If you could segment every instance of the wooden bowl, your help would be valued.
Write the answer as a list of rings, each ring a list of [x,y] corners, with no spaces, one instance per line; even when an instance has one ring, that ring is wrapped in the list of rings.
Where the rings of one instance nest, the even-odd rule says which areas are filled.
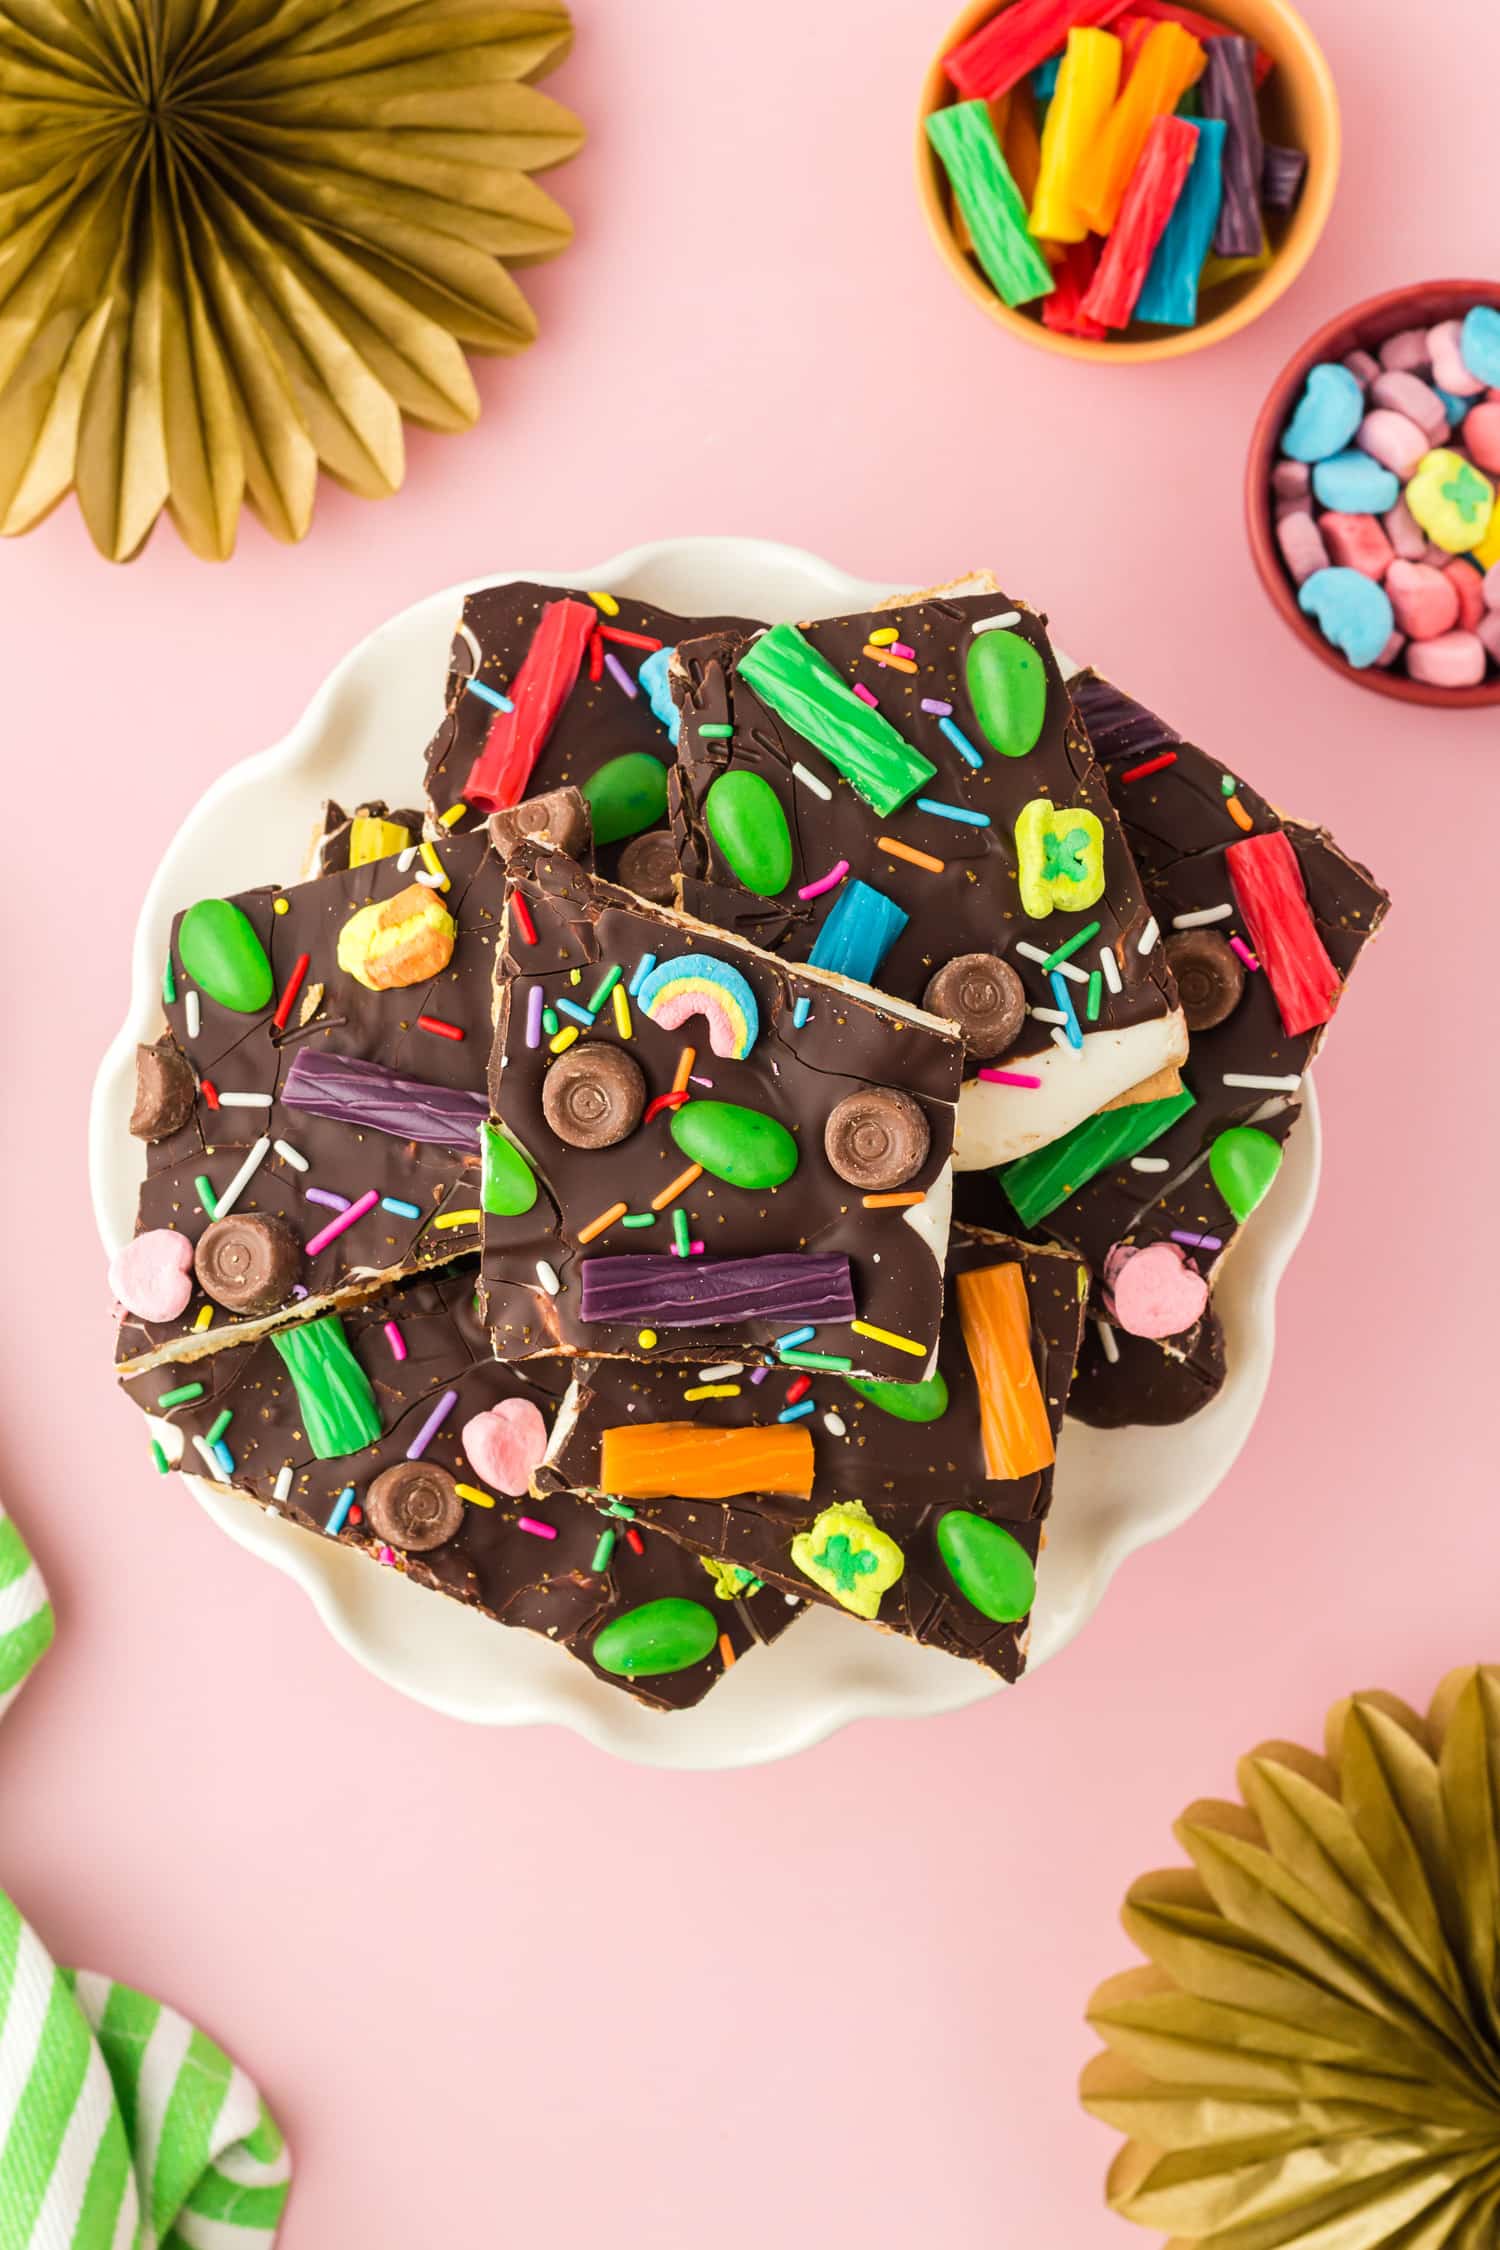
[[[1274,57],[1276,67],[1261,92],[1261,111],[1271,140],[1305,150],[1309,161],[1299,201],[1289,216],[1267,215],[1273,258],[1264,270],[1239,276],[1212,292],[1213,313],[1192,328],[1179,330],[1138,324],[1103,342],[1055,333],[1043,325],[1038,309],[1007,307],[954,234],[946,176],[924,130],[928,115],[959,97],[943,70],[943,56],[1003,10],[994,0],[972,0],[950,28],[925,76],[917,132],[917,187],[928,227],[947,266],[971,298],[998,324],[1032,344],[1075,359],[1125,363],[1172,359],[1204,349],[1246,328],[1291,286],[1312,254],[1331,210],[1340,165],[1341,129],[1337,92],[1326,58],[1300,13],[1284,0],[1194,0],[1200,12],[1249,37]]]
[[[1500,285],[1493,281],[1455,279],[1408,285],[1371,298],[1327,323],[1288,361],[1260,409],[1246,466],[1245,509],[1250,548],[1261,582],[1288,627],[1312,654],[1347,680],[1390,699],[1433,707],[1472,708],[1500,704],[1500,672],[1471,687],[1449,689],[1413,680],[1401,671],[1351,667],[1298,606],[1296,589],[1283,564],[1275,540],[1271,472],[1279,456],[1279,441],[1313,365],[1325,360],[1338,360],[1358,347],[1375,352],[1394,333],[1460,316],[1478,302],[1500,309]]]

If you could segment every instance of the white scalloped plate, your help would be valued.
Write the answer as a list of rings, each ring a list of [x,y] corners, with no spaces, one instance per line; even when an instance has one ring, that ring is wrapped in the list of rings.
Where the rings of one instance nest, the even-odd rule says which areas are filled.
[[[299,1581],[338,1641],[372,1672],[407,1695],[457,1718],[493,1725],[564,1724],[607,1751],[648,1765],[725,1769],[794,1754],[857,1718],[922,1716],[958,1708],[997,1691],[984,1671],[814,1609],[779,1646],[743,1661],[698,1710],[666,1717],[647,1711],[538,1637],[497,1626],[195,1477],[195,1494],[231,1538]],[[452,587],[391,618],[345,657],[283,742],[233,768],[211,786],[169,845],[145,899],[134,938],[130,1015],[100,1065],[90,1112],[90,1178],[97,1223],[110,1251],[129,1237],[143,1162],[123,1125],[131,1104],[134,1046],[160,1029],[159,978],[173,912],[182,901],[296,877],[322,797],[411,801],[420,789],[420,753],[438,718],[449,641],[466,587]],[[1247,1438],[1267,1384],[1273,1351],[1275,1289],[1312,1211],[1319,1171],[1320,1129],[1310,1088],[1306,1114],[1268,1199],[1228,1265],[1216,1297],[1225,1322],[1231,1375],[1214,1404],[1181,1428],[1101,1432],[1070,1422],[1065,1429],[1032,1634],[1032,1668],[1066,1645],[1087,1621],[1126,1555],[1185,1522],[1223,1479]],[[633,593],[679,610],[803,617],[868,606],[891,588],[851,577],[812,555],[773,543],[724,537],[643,545],[583,571],[531,569],[495,572]]]

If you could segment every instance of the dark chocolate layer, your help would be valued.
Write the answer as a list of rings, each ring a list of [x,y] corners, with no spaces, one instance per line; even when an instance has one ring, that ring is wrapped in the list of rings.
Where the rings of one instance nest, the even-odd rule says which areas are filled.
[[[1069,1411],[1098,1426],[1177,1422],[1200,1410],[1221,1388],[1226,1368],[1223,1334],[1210,1298],[1200,1318],[1181,1333],[1159,1338],[1134,1336],[1110,1318],[1104,1266],[1116,1249],[1170,1243],[1211,1284],[1240,1227],[1209,1167],[1214,1142],[1229,1129],[1248,1125],[1283,1146],[1302,1109],[1296,1088],[1234,1086],[1232,1077],[1300,1081],[1327,1028],[1290,1035],[1265,970],[1240,963],[1244,976],[1223,1019],[1195,1032],[1183,1078],[1195,1105],[1138,1154],[1101,1172],[1038,1222],[1045,1235],[1080,1251],[1095,1278],[1094,1299]],[[1284,819],[1246,782],[1096,674],[1085,672],[1070,684],[1105,772],[1152,906],[1169,941],[1185,916],[1191,930],[1251,949],[1225,853],[1250,835],[1284,834],[1290,843],[1317,933],[1343,986],[1389,903],[1366,869],[1346,856],[1326,833]],[[1002,1172],[997,1179],[964,1178],[958,1197],[962,1212],[992,1225],[1017,1223]]]
[[[711,629],[753,629],[749,620],[720,617],[685,617],[648,603],[620,595],[611,614],[599,610],[597,642],[592,645],[540,751],[522,795],[531,796],[562,786],[580,786],[608,761],[629,752],[645,752],[669,766],[675,754],[667,727],[638,678],[641,664],[657,651]],[[470,772],[497,718],[496,704],[469,687],[470,680],[503,696],[514,684],[544,611],[551,602],[589,599],[573,589],[515,580],[469,593],[452,643],[444,717],[426,753],[426,788],[431,818],[442,821],[463,798]],[[623,843],[616,841],[601,850],[602,872],[615,876]],[[477,807],[465,810],[451,826],[470,828],[483,816]],[[635,693],[620,683],[622,671]]]
[[[903,1573],[881,1598],[875,1622],[900,1634],[983,1664],[1011,1680],[1023,1670],[1029,1617],[999,1623],[982,1614],[960,1591],[938,1548],[937,1527],[955,1510],[975,1513],[1006,1529],[1035,1563],[1054,1479],[1051,1466],[1012,1482],[988,1478],[980,1421],[980,1392],[956,1303],[956,1276],[1000,1265],[1021,1265],[1029,1308],[1031,1354],[1054,1438],[1062,1420],[1083,1320],[1084,1272],[1075,1258],[1051,1250],[956,1231],[950,1243],[948,1305],[938,1366],[948,1389],[945,1409],[936,1420],[904,1420],[833,1374],[782,1366],[766,1371],[585,1361],[538,1488],[600,1491],[603,1432],[632,1423],[685,1422],[711,1429],[778,1428],[790,1394],[810,1379],[814,1411],[800,1418],[813,1444],[814,1482],[810,1500],[752,1493],[722,1501],[647,1498],[634,1503],[641,1519],[697,1551],[824,1604],[834,1598],[792,1560],[792,1543],[829,1505],[857,1501],[903,1552]],[[687,1394],[706,1389],[721,1394],[695,1399]]]
[[[834,1305],[841,1291],[829,1262],[847,1261],[857,1319],[907,1340],[908,1351],[853,1331],[848,1318],[815,1316],[817,1349],[850,1356],[856,1367],[888,1378],[918,1377],[938,1338],[949,1198],[949,1161],[961,1059],[957,1039],[930,1018],[897,1012],[873,994],[793,968],[588,877],[571,862],[526,843],[510,862],[519,897],[508,918],[491,1090],[494,1113],[529,1159],[540,1186],[528,1211],[486,1216],[483,1274],[496,1351],[505,1358],[543,1351],[714,1356],[745,1347],[757,1354],[806,1318],[784,1308],[800,1300],[791,1263],[820,1304]],[[627,1053],[643,1074],[646,1105],[671,1094],[687,1049],[693,1049],[687,1107],[646,1117],[624,1139],[606,1147],[575,1148],[556,1136],[542,1109],[555,1040],[535,1027],[534,993],[558,1011],[562,1052],[572,1058],[607,1048]],[[914,1096],[928,1124],[928,1150],[904,1189],[916,1206],[870,1206],[830,1168],[823,1148],[827,1116],[843,1097],[873,1086]],[[749,988],[759,1023],[743,1060],[712,1051],[709,1021],[696,1012],[672,1029],[651,1019],[644,985],[628,1001],[629,1039],[605,997],[586,1033],[566,1009],[587,1004],[614,969],[627,992],[647,954],[664,969],[690,955]],[[749,1109],[772,1137],[791,1135],[796,1169],[779,1185],[750,1189],[705,1172],[655,1212],[652,1203],[694,1163],[673,1132],[689,1136],[709,1115],[708,1102]],[[611,1262],[654,1258],[662,1287],[642,1279],[632,1317],[588,1319],[583,1299],[592,1276],[612,1285]],[[667,1301],[689,1286],[704,1291],[704,1318],[669,1325]],[[675,1211],[703,1253],[674,1255]],[[759,1262],[759,1274],[726,1272],[743,1259]],[[764,1283],[766,1312],[751,1311]]]
[[[403,1285],[342,1316],[345,1338],[369,1381],[381,1425],[377,1442],[338,1458],[314,1459],[292,1377],[271,1339],[230,1346],[185,1368],[160,1368],[126,1379],[122,1387],[143,1412],[160,1413],[183,1434],[183,1469],[214,1480],[506,1624],[522,1626],[560,1644],[612,1685],[626,1687],[655,1709],[685,1708],[699,1701],[724,1674],[721,1648],[682,1671],[629,1681],[604,1670],[591,1655],[600,1631],[624,1614],[661,1598],[687,1599],[708,1609],[734,1657],[779,1636],[801,1611],[777,1591],[724,1599],[697,1558],[649,1528],[628,1536],[634,1525],[560,1493],[541,1503],[488,1487],[466,1455],[461,1437],[467,1421],[505,1402],[526,1402],[551,1424],[567,1379],[562,1363],[539,1361],[520,1369],[494,1363],[474,1305],[476,1271],[471,1260],[460,1269]],[[454,1536],[419,1553],[400,1553],[380,1539],[369,1520],[368,1497],[376,1478],[400,1465],[439,1400],[450,1390],[458,1394],[420,1458],[495,1502],[487,1508],[466,1497]],[[226,1457],[210,1470],[193,1443],[218,1425],[227,1410]],[[186,1383],[202,1384],[202,1396],[162,1410],[161,1396]],[[350,1484],[357,1496],[340,1529],[327,1528]],[[523,1517],[556,1533],[551,1539],[519,1527]],[[602,1535],[612,1531],[611,1552],[596,1568]],[[388,1323],[406,1354],[398,1359]]]
[[[813,621],[797,629],[841,681],[874,696],[880,715],[935,771],[899,808],[882,815],[752,683],[758,644],[728,632],[684,644],[673,679],[684,713],[673,800],[687,911],[733,928],[790,959],[807,960],[848,882],[862,881],[894,902],[907,918],[872,980],[896,996],[920,1003],[933,975],[957,955],[996,954],[1018,974],[1032,1009],[1055,1010],[1055,996],[1039,963],[1091,922],[1100,925],[1073,965],[1092,971],[1102,947],[1112,954],[1121,990],[1101,981],[1096,1015],[1086,1018],[1087,983],[1076,984],[1078,1018],[1085,1032],[1108,1032],[1171,1015],[1175,997],[1159,946],[1142,951],[1150,914],[1088,742],[1075,721],[1042,618],[1004,593],[913,600],[872,613]],[[1097,903],[1033,915],[1023,908],[1018,878],[1017,817],[1028,804],[1045,797],[1061,813],[1080,808],[1101,822],[1105,888]],[[773,791],[793,840],[791,873],[770,899],[747,890],[713,825],[709,794],[725,775],[755,775]],[[1022,754],[1004,754],[990,737],[970,685],[981,626],[1033,660],[1032,680],[1046,694],[1036,741]],[[1053,1054],[1059,1023],[1033,1013],[1000,1063],[1024,1070],[1027,1057]],[[886,837],[943,863],[939,869],[912,863],[882,848]],[[798,895],[842,863],[848,876],[809,900]],[[920,797],[987,824],[924,811]],[[893,633],[895,643],[873,652],[871,633]]]
[[[172,928],[172,997],[165,1009],[171,1036],[199,1077],[194,1115],[176,1134],[149,1149],[136,1229],[171,1228],[196,1242],[210,1222],[196,1183],[221,1197],[256,1142],[272,1142],[234,1208],[289,1220],[306,1243],[339,1215],[329,1196],[353,1203],[373,1188],[377,1204],[307,1264],[300,1281],[313,1301],[477,1248],[480,1150],[474,1122],[445,1142],[417,1137],[420,1089],[431,1088],[434,1105],[466,1098],[471,1112],[482,1112],[491,1031],[492,959],[503,900],[503,871],[481,834],[430,846],[447,874],[449,889],[433,893],[457,925],[451,958],[440,972],[414,985],[371,991],[337,963],[340,936],[359,909],[413,889],[416,870],[388,857],[278,891],[268,886],[235,898],[270,963],[272,998],[252,1015],[222,1005],[188,976],[180,954],[181,915]],[[352,1105],[339,1115],[293,1105],[291,1078],[330,1072],[339,1061],[416,1085],[410,1127],[399,1100]],[[119,1356],[128,1359],[165,1345],[197,1349],[206,1297],[196,1291],[182,1317],[170,1323],[123,1322]],[[309,961],[284,1024],[276,1026],[278,1002],[304,953]],[[232,1324],[234,1315],[214,1307],[209,1337]],[[236,1106],[235,1095],[272,1096],[271,1106]],[[191,992],[197,995],[198,1031],[189,1030]],[[470,1218],[440,1227],[438,1217],[462,1211]],[[422,1017],[463,1036],[422,1028]]]

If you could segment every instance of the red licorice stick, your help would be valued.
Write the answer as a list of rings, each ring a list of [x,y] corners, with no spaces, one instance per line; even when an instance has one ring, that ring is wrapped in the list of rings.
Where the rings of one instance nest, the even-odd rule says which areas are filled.
[[[304,953],[299,955],[284,988],[273,1016],[273,1025],[279,1030],[285,1028],[294,1004],[310,965],[310,956]]]
[[[463,793],[467,802],[485,813],[509,808],[522,800],[533,766],[578,675],[591,636],[597,624],[597,613],[591,604],[564,600],[546,604],[510,690],[513,710],[495,714],[484,745],[473,764]]]
[[[1191,123],[1172,115],[1155,117],[1126,189],[1114,227],[1105,242],[1096,273],[1080,305],[1084,316],[1116,328],[1127,326],[1158,243],[1186,179],[1195,152],[1197,135]]]
[[[1342,992],[1339,973],[1326,951],[1311,912],[1295,850],[1283,831],[1259,834],[1229,846],[1224,854],[1233,889],[1253,948],[1270,983],[1287,1035],[1297,1037],[1330,1021]]]
[[[1061,263],[1053,268],[1055,286],[1052,294],[1042,300],[1041,314],[1044,325],[1056,332],[1097,340],[1103,340],[1107,332],[1101,323],[1084,315],[1081,310],[1082,299],[1092,282],[1097,266],[1101,246],[1098,237],[1087,237],[1083,241],[1067,245]]]
[[[604,667],[604,645],[597,627],[590,637],[588,649],[589,675],[591,682],[598,682],[602,680]]]
[[[1127,0],[1131,15],[1153,21],[1173,21],[1201,40],[1234,35],[1234,26],[1200,14],[1191,8],[1177,4],[1177,0]],[[1274,67],[1273,57],[1263,49],[1256,47],[1254,73],[1257,88],[1263,83]]]
[[[992,98],[1006,92],[1037,65],[1065,47],[1070,28],[1104,26],[1130,6],[1133,0],[1018,0],[944,57],[944,68],[950,80],[965,98]]]

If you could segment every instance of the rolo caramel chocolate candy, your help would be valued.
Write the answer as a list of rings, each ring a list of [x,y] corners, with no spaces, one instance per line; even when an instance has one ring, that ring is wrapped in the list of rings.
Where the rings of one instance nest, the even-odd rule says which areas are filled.
[[[454,1478],[438,1464],[417,1460],[396,1463],[374,1478],[365,1495],[364,1510],[372,1534],[392,1547],[413,1553],[431,1550],[448,1542],[462,1525],[464,1509]]]
[[[928,1120],[920,1104],[902,1090],[891,1088],[868,1088],[846,1096],[832,1109],[825,1124],[824,1145],[828,1162],[836,1174],[847,1183],[866,1192],[882,1192],[900,1187],[919,1171],[927,1158],[931,1138]]]
[[[1165,952],[1175,980],[1190,1033],[1202,1033],[1224,1022],[1239,1004],[1245,981],[1245,969],[1227,942],[1213,930],[1198,927],[1175,934],[1166,941]]]
[[[262,1314],[274,1311],[288,1301],[304,1260],[301,1239],[286,1220],[264,1214],[233,1214],[210,1224],[198,1241],[194,1256],[194,1271],[205,1293],[225,1309],[238,1313]]]
[[[670,831],[657,828],[633,838],[622,848],[618,865],[618,880],[626,889],[654,903],[670,906],[675,903],[675,879],[679,865],[678,856]]]
[[[135,1097],[128,1128],[133,1136],[152,1143],[166,1139],[182,1127],[192,1114],[196,1093],[196,1077],[189,1062],[168,1038],[154,1045],[137,1045]]]
[[[493,848],[503,861],[524,838],[533,838],[575,859],[585,857],[592,839],[592,825],[588,805],[579,790],[563,787],[534,796],[513,807],[490,815],[487,823]]]
[[[639,1124],[646,1102],[645,1079],[639,1065],[621,1049],[591,1043],[566,1052],[550,1067],[542,1087],[542,1112],[553,1133],[568,1146],[585,1149],[607,1148],[625,1139]]]
[[[998,956],[985,952],[957,955],[934,974],[924,991],[923,1006],[931,1013],[958,1023],[968,1053],[981,1060],[991,1060],[1011,1048],[1026,1020],[1026,991],[1017,972]]]

